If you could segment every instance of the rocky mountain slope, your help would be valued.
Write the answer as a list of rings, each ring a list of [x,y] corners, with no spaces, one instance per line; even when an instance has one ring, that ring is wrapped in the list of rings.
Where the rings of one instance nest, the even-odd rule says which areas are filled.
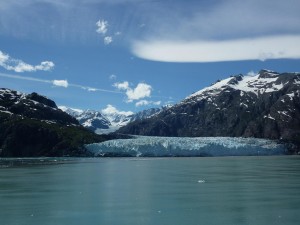
[[[256,76],[245,76],[241,75],[233,76],[220,81],[189,96],[179,103],[167,109],[148,119],[133,122],[124,127],[119,130],[120,133],[140,135],[161,136],[187,136],[191,137],[214,136],[247,137],[252,137],[272,139],[278,139],[289,142],[293,142],[300,147],[300,73],[284,73],[280,74],[276,72],[265,70],[261,70]]]
[[[36,93],[26,94],[8,89],[2,88],[0,90],[0,157],[16,157],[49,156],[74,156],[85,155],[86,151],[81,147],[85,144],[95,142],[100,142],[108,139],[107,137],[99,136],[81,126],[77,120],[71,116],[57,108],[55,102],[47,98]]]
[[[133,121],[145,119],[149,118],[156,114],[160,112],[164,108],[152,108],[141,111],[137,113],[121,112],[117,112],[107,113],[94,110],[83,110],[70,108],[63,106],[59,106],[60,109],[65,112],[77,119],[81,125],[97,133],[107,133],[115,131]]]

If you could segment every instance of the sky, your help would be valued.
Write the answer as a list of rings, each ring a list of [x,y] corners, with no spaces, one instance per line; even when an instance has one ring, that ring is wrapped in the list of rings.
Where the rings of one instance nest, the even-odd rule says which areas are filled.
[[[186,97],[218,80],[232,75],[257,73],[260,69],[267,69],[279,72],[300,72],[300,1],[296,0],[209,0],[70,0],[66,1],[56,0],[0,0],[0,87],[12,89],[27,93],[36,92],[54,100],[57,104],[79,109],[108,110],[127,112],[135,112],[148,108],[177,103]]]

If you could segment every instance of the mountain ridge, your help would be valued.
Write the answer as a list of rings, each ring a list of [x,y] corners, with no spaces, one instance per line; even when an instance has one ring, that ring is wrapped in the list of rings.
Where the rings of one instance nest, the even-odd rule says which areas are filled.
[[[133,122],[122,128],[118,132],[128,134],[153,136],[196,137],[202,137],[207,136],[250,137],[276,139],[294,143],[299,146],[300,142],[300,73],[279,73],[268,70],[261,70],[259,73],[253,76],[236,75],[219,81],[208,87],[200,90],[187,97],[177,104],[168,109],[162,111],[152,118],[140,121]]]
[[[108,133],[113,132],[117,130],[121,127],[125,126],[129,123],[138,120],[149,118],[160,112],[160,111],[168,106],[163,107],[159,108],[151,108],[140,111],[136,113],[122,112],[112,112],[108,113],[103,111],[104,110],[99,111],[95,110],[86,110],[76,109],[68,107],[63,106],[59,106],[60,109],[65,112],[77,119],[81,125],[99,134],[104,133]]]
[[[26,94],[5,88],[0,88],[0,157],[25,157],[48,156],[56,157],[61,156],[87,156],[91,154],[84,148],[84,144],[104,141],[111,138],[104,136],[99,136],[81,126],[76,119],[59,109],[54,101],[36,93]]]

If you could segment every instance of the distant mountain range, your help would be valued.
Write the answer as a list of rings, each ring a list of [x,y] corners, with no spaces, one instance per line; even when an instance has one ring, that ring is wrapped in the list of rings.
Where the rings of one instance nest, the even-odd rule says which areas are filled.
[[[284,141],[293,143],[300,146],[300,73],[279,73],[268,70],[262,70],[257,74],[253,76],[236,75],[223,80],[220,80],[208,87],[196,92],[170,108],[165,109],[148,119],[134,121],[119,129],[118,132],[127,134],[157,136],[192,137],[215,136],[238,137],[252,137],[272,139],[278,139]]]
[[[60,109],[65,112],[77,119],[81,125],[95,132],[100,134],[113,132],[133,121],[146,119],[150,118],[161,111],[170,106],[165,106],[161,108],[152,108],[141,111],[137,113],[121,112],[117,112],[109,113],[101,111],[91,110],[85,110],[75,109],[63,106],[59,106]]]
[[[21,93],[10,89],[0,88],[0,157],[22,157],[45,156],[85,156],[89,153],[83,148],[84,144],[104,141],[110,138],[97,135],[83,127],[79,123],[75,118],[62,111],[57,107],[55,102],[47,98],[36,93],[28,94]]]
[[[237,75],[220,80],[208,87],[194,93],[175,105],[161,108],[148,109],[135,114],[122,112],[115,112],[111,113],[100,111],[71,109],[66,107],[58,107],[54,101],[36,93],[26,94],[0,87],[0,157],[64,156],[87,156],[91,153],[83,146],[90,143],[97,143],[116,138],[128,138],[117,134],[126,134],[156,136],[189,137],[249,137],[279,140],[287,145],[290,151],[300,153],[300,73],[279,73],[267,70],[261,70],[258,74],[251,76]],[[106,133],[117,131],[112,135],[98,135],[93,132]]]

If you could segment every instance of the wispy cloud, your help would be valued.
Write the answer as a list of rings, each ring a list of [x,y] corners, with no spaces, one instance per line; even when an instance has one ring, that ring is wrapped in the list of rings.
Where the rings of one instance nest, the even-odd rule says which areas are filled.
[[[187,5],[186,1],[128,0],[95,0],[77,1],[71,0],[67,1],[55,0],[13,0],[5,1],[0,2],[0,34],[39,39],[68,41],[73,40],[95,41],[95,31],[104,36],[111,31],[110,37],[117,32],[124,32],[123,38],[127,41],[133,38],[155,38],[160,39],[169,39],[184,40],[238,38],[264,36],[272,34],[294,34],[299,33],[300,14],[299,13],[300,1],[294,0],[251,0],[191,1]],[[104,18],[108,18],[113,22],[113,26]],[[74,11],[76,11],[76,16],[70,16]],[[95,15],[103,16],[97,19]]]
[[[146,97],[150,97],[151,95],[152,88],[151,85],[144,83],[139,83],[135,88],[131,88],[128,81],[125,81],[121,83],[115,83],[113,86],[117,88],[119,90],[124,90],[126,94],[127,98],[127,102],[133,102],[134,100],[138,100],[142,99]]]
[[[31,77],[16,75],[8,74],[4,73],[0,73],[0,76],[3,77],[13,79],[24,80],[37,82],[46,83],[53,84],[53,81],[44,79],[40,79]]]
[[[31,65],[27,63],[26,63],[19,59],[15,59],[6,54],[1,51],[0,52],[0,66],[6,69],[7,70],[18,72],[26,72],[45,71],[49,71],[55,67],[54,63],[50,61],[44,61],[42,62],[38,65]]]
[[[31,77],[15,75],[10,74],[0,73],[0,77],[10,78],[11,79],[24,80],[37,82],[46,83],[56,86],[61,87],[67,88],[68,87],[73,87],[78,88],[91,92],[103,92],[119,94],[123,94],[123,92],[112,90],[110,90],[85,86],[77,84],[70,83],[66,80],[52,80],[40,79]]]
[[[182,41],[178,42],[168,41],[147,41],[134,43],[132,51],[135,55],[141,58],[155,61],[172,62],[210,62],[227,61],[250,60],[260,60],[262,61],[270,59],[300,59],[300,35],[290,35],[288,36],[269,36],[265,37],[240,39],[217,41],[196,41],[192,42]]]
[[[253,70],[250,71],[246,74],[249,76],[254,76],[258,74],[258,73],[253,71]]]

